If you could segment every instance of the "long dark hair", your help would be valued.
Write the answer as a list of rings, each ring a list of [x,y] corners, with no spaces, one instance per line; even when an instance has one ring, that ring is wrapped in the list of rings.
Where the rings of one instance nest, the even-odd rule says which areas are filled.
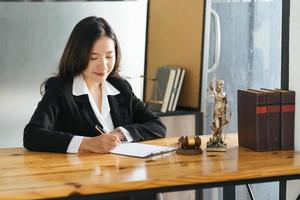
[[[96,40],[100,38],[101,36],[105,36],[113,40],[115,44],[115,51],[116,59],[114,67],[110,75],[115,77],[120,78],[119,71],[119,67],[121,56],[119,43],[115,34],[113,30],[106,20],[100,17],[91,16],[83,19],[77,23],[72,31],[64,49],[63,53],[58,66],[58,72],[57,76],[68,78],[70,79],[78,75],[86,69],[89,61],[90,55],[91,50]],[[42,88],[47,81],[47,80],[41,85],[40,90],[41,94],[43,93]]]
[[[78,22],[72,31],[64,50],[58,67],[59,69],[58,76],[63,76],[71,78],[78,75],[85,70],[88,64],[90,56],[90,52],[95,42],[99,37],[104,36],[108,37],[114,41],[115,45],[116,62],[112,71],[111,74],[113,76],[119,77],[120,51],[119,44],[116,36],[113,30],[106,20],[100,17],[91,16],[85,18]]]

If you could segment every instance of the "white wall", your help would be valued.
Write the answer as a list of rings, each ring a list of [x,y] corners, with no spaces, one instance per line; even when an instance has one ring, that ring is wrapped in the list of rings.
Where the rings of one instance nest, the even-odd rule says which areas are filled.
[[[296,123],[300,121],[300,81],[299,77],[300,71],[300,61],[299,57],[300,45],[300,11],[299,13],[300,7],[300,0],[291,0],[290,9],[290,47],[289,70],[289,89],[296,91],[296,96],[295,131],[295,149],[300,152],[300,123]],[[300,180],[295,181],[288,181],[287,199],[290,200],[295,199],[300,192]]]
[[[93,15],[104,17],[112,26],[115,31],[120,43],[122,53],[121,64],[121,72],[123,76],[137,77],[143,75],[144,71],[145,44],[146,28],[147,0],[140,0],[138,1],[98,2],[0,2],[0,115],[0,148],[22,146],[23,130],[25,126],[28,122],[40,99],[39,88],[43,81],[57,71],[57,66],[64,47],[71,32],[76,23],[85,17]],[[136,95],[141,98],[143,89],[143,78],[136,78],[129,80]]]

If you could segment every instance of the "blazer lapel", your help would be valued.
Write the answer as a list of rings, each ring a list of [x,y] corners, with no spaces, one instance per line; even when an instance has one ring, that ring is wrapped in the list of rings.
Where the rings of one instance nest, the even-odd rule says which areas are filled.
[[[99,125],[102,129],[103,127],[98,120],[90,104],[88,97],[88,95],[82,95],[80,96],[74,96],[74,98],[76,102],[79,109],[80,114],[85,118],[88,123],[94,131],[96,134],[95,128],[94,130],[95,125]]]
[[[118,127],[124,125],[127,121],[127,112],[126,105],[124,105],[124,99],[123,95],[119,94],[118,95],[110,96],[108,96],[108,99],[110,107],[110,111],[112,120],[115,127]]]

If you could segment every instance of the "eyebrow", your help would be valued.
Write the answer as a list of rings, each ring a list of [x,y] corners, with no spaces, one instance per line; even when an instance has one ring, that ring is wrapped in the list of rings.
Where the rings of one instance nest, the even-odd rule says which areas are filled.
[[[100,55],[100,54],[95,52],[91,52],[91,55]],[[111,51],[106,52],[106,54],[109,54],[115,52],[111,50]]]

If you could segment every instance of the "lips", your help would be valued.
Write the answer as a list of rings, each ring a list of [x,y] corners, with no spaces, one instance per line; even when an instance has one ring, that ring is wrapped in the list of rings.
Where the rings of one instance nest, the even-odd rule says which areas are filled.
[[[104,76],[106,74],[103,72],[94,72],[95,75],[100,76]]]

